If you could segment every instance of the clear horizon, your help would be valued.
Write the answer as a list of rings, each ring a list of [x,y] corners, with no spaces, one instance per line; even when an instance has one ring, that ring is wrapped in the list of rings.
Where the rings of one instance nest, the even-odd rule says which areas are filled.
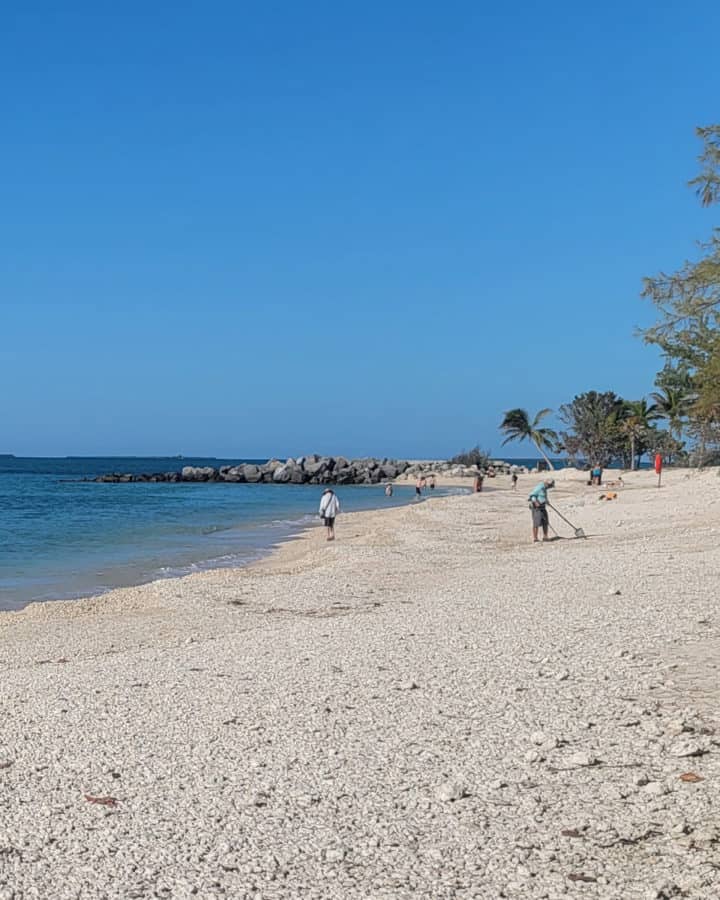
[[[4,85],[3,212],[0,216],[0,291],[3,312],[0,363],[7,387],[0,408],[0,452],[24,456],[160,455],[157,449],[213,446],[213,456],[261,457],[258,448],[443,459],[476,445],[502,456],[499,422],[507,408],[557,408],[585,390],[613,390],[631,400],[650,393],[661,359],[635,335],[654,320],[653,307],[639,298],[642,277],[678,267],[710,232],[714,214],[700,208],[686,182],[697,172],[695,127],[716,120],[720,76],[699,50],[720,21],[720,8],[706,0],[650,8],[613,1],[591,10],[563,0],[548,10],[526,0],[500,11],[469,2],[370,4],[351,11],[323,1],[307,9],[288,3],[249,10],[221,1],[210,12],[167,2],[104,8],[84,0],[65,10],[43,1],[5,11],[0,60]],[[520,458],[533,451],[519,443],[509,449]]]

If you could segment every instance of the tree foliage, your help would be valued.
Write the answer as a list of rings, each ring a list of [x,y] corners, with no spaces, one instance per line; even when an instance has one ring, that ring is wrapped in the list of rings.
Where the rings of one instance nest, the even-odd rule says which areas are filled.
[[[468,451],[464,450],[448,461],[453,465],[471,466],[475,465],[482,469],[486,469],[490,461],[490,455],[489,451],[484,451],[480,449],[479,444]]]
[[[653,427],[652,422],[661,417],[656,404],[648,404],[646,398],[635,401],[625,401],[619,422],[619,428],[622,434],[626,436],[629,441],[630,462],[632,470],[636,468],[640,458],[647,449],[647,440],[650,432]]]
[[[658,322],[644,333],[645,340],[660,347],[669,362],[658,376],[657,384],[662,389],[675,388],[683,395],[675,398],[682,410],[665,415],[673,434],[678,438],[686,421],[696,438],[720,420],[720,228],[715,227],[708,241],[700,245],[700,257],[693,261],[687,261],[675,272],[661,274],[644,280],[643,295],[654,303],[660,315]],[[704,146],[700,157],[700,172],[691,182],[702,205],[708,207],[720,202],[720,124],[696,129]]]
[[[551,409],[546,408],[539,411],[532,420],[526,410],[520,408],[516,408],[506,412],[499,428],[505,433],[505,438],[502,442],[503,446],[512,441],[529,440],[534,444],[550,469],[554,468],[546,452],[556,452],[558,445],[558,435],[554,430],[540,426],[541,420],[551,413]]]
[[[681,438],[682,432],[691,408],[696,399],[696,395],[689,388],[685,389],[667,386],[658,391],[652,393],[651,397],[656,411],[657,417],[666,420],[670,434],[678,440]]]
[[[710,126],[697,128],[696,133],[703,142],[703,151],[699,158],[701,165],[701,171],[695,178],[690,181],[690,185],[695,187],[697,195],[702,205],[707,207],[720,201],[720,125],[716,124]]]
[[[560,418],[568,427],[568,431],[560,433],[560,439],[569,456],[577,461],[581,459],[590,464],[606,466],[623,454],[626,442],[620,428],[625,406],[624,401],[612,391],[602,392],[590,391],[576,396],[570,403],[561,406],[559,412]]]

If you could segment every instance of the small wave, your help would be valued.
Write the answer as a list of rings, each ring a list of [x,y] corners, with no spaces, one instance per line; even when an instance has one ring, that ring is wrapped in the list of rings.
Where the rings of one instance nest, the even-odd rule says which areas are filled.
[[[276,519],[258,526],[262,528],[294,527],[302,527],[315,521],[317,517],[308,513],[298,518],[292,519]]]

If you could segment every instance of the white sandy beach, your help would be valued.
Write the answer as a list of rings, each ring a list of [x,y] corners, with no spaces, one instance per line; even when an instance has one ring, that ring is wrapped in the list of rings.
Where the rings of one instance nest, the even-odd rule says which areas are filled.
[[[659,491],[652,472],[629,474],[617,500],[603,503],[581,472],[562,472],[552,499],[590,537],[532,545],[525,497],[539,476],[522,476],[516,494],[503,476],[485,484],[498,490],[338,518],[336,543],[326,544],[320,527],[279,549],[271,559],[244,569],[212,571],[73,602],[32,605],[20,613],[0,613],[0,900],[92,898],[483,898],[717,898],[720,894],[720,739],[718,711],[720,476],[712,472],[669,471]],[[573,531],[551,514],[551,522],[564,537]]]

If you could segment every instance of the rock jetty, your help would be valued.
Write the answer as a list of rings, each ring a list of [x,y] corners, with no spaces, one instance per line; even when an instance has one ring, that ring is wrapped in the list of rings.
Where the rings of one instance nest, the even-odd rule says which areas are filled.
[[[404,460],[367,458],[351,459],[313,454],[295,459],[291,458],[284,461],[272,459],[263,464],[243,463],[234,466],[208,467],[184,466],[181,471],[149,474],[114,473],[85,480],[104,483],[156,482],[209,482],[299,484],[375,484],[394,480],[411,468],[411,462]]]
[[[501,460],[493,460],[485,467],[459,465],[451,461],[413,461],[384,458],[352,458],[313,455],[284,460],[272,459],[262,464],[242,463],[232,466],[210,467],[184,466],[181,471],[154,473],[113,473],[81,480],[102,483],[163,482],[175,483],[184,482],[268,483],[283,484],[378,484],[398,479],[411,480],[423,475],[448,476],[452,478],[473,478],[478,474],[509,474],[511,470],[528,471],[525,467],[518,467]]]

